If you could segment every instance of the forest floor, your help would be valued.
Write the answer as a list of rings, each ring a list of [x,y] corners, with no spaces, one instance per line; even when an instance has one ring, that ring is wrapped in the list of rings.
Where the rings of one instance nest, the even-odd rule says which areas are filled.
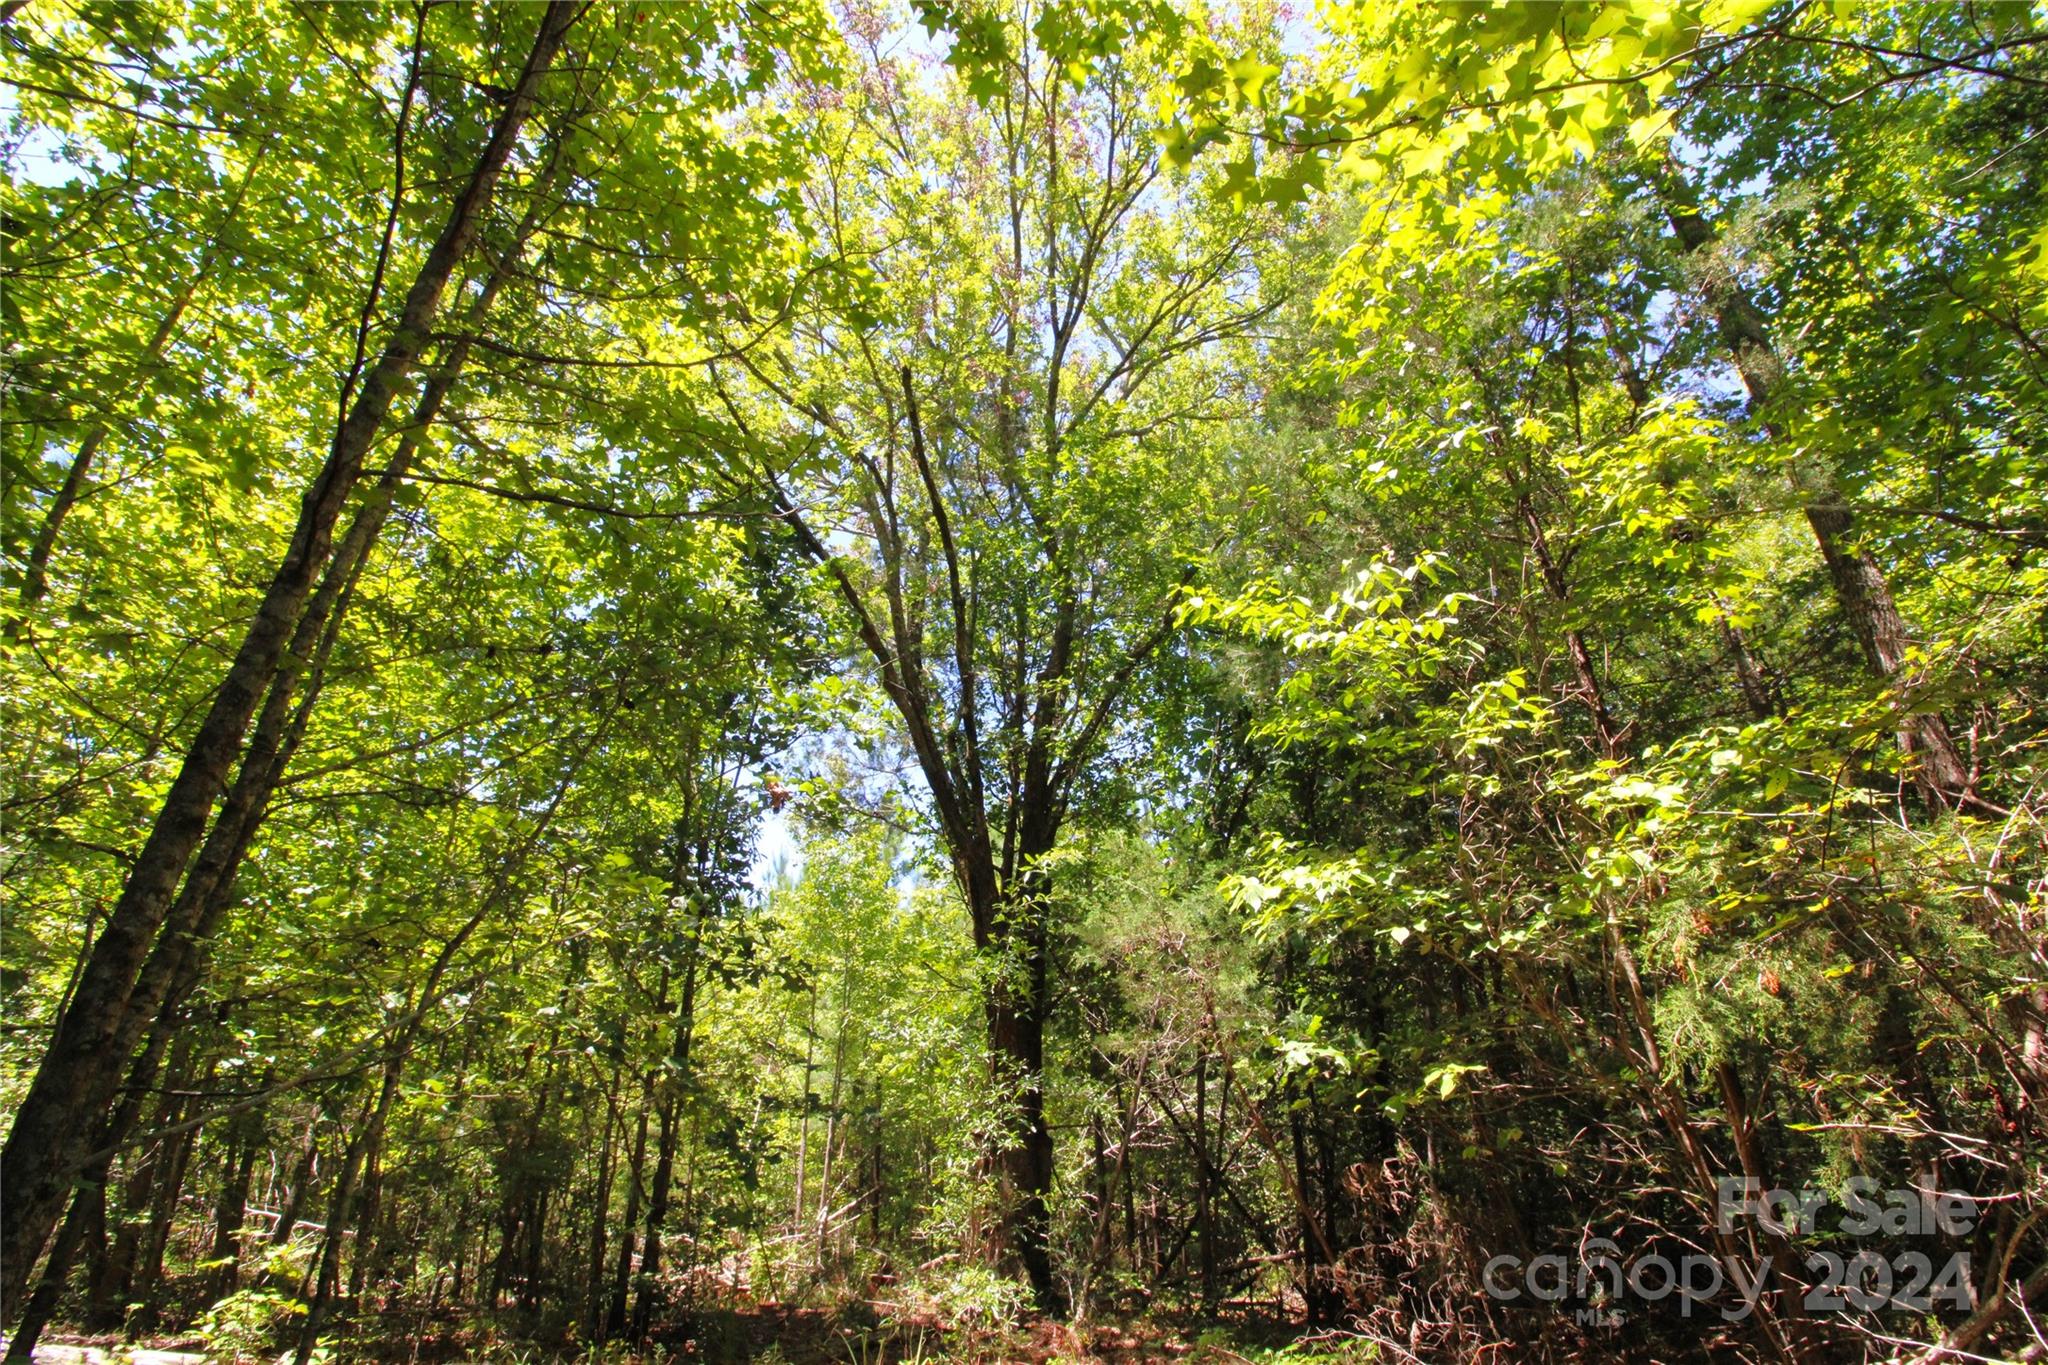
[[[1196,1362],[1219,1365],[1315,1355],[1327,1360],[1334,1354],[1302,1339],[1299,1324],[1247,1316],[1218,1320],[1182,1320],[1176,1315],[1152,1315],[1079,1325],[1047,1319],[1004,1325],[966,1325],[914,1317],[869,1325],[851,1322],[844,1311],[768,1303],[700,1312],[688,1327],[666,1334],[633,1360],[651,1365],[938,1365],[942,1362],[976,1362],[980,1365],[1137,1365],[1141,1362]],[[567,1342],[519,1340],[469,1320],[414,1321],[405,1327],[388,1324],[350,1342],[334,1358],[420,1365],[478,1361],[525,1365],[576,1358],[582,1352]],[[40,1344],[33,1355],[37,1365],[204,1365],[221,1358],[189,1335],[133,1342],[112,1336],[66,1336]]]
[[[1122,1365],[1160,1361],[1226,1362],[1265,1359],[1273,1348],[1292,1344],[1300,1327],[1276,1321],[1238,1319],[1201,1321],[1158,1315],[1076,1324],[1055,1320],[1036,1320],[1010,1325],[950,1325],[933,1318],[903,1317],[872,1328],[849,1324],[843,1312],[768,1304],[700,1316],[682,1345],[683,1358],[715,1364],[785,1360],[790,1365],[863,1365],[884,1362],[958,1361]]]
[[[114,1342],[99,1344],[77,1343],[50,1343],[38,1345],[33,1354],[36,1365],[206,1365],[210,1358],[203,1351],[160,1349]]]

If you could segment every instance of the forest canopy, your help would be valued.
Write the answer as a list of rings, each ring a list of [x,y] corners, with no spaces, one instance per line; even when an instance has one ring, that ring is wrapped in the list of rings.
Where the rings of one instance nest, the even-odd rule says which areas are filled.
[[[2048,752],[2048,9],[2019,0],[1324,0],[695,0],[6,0],[1,5],[0,397],[0,1319],[9,1365],[163,1347],[182,1360],[2013,1361],[2048,1357]]]

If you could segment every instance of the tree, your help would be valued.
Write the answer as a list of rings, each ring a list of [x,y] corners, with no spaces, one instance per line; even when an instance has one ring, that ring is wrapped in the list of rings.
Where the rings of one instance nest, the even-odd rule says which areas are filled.
[[[364,374],[320,472],[308,487],[298,527],[221,687],[187,750],[186,757],[99,937],[9,1134],[4,1160],[13,1173],[15,1195],[0,1222],[0,1279],[17,1288],[25,1279],[59,1211],[94,1116],[104,1112],[112,1087],[103,1059],[130,1052],[146,1021],[130,999],[134,983],[236,758],[254,709],[278,673],[289,635],[331,550],[332,531],[401,384],[419,360],[449,281],[478,238],[484,214],[534,105],[540,84],[576,15],[573,5],[558,2],[545,12],[499,120],[418,273],[380,358]]]
[[[194,935],[218,886],[227,887],[283,764],[270,752],[320,633],[346,609],[347,561],[315,592],[334,555],[337,526],[395,403],[429,349],[440,351],[404,438],[360,507],[348,558],[358,562],[375,540],[390,502],[469,356],[492,345],[488,334],[444,330],[442,296],[461,285],[508,171],[526,198],[512,249],[539,230],[568,234],[571,245],[544,252],[551,270],[536,292],[545,299],[588,297],[589,258],[604,249],[573,233],[578,218],[619,210],[629,231],[651,202],[631,186],[672,155],[715,141],[718,112],[757,93],[776,49],[751,38],[719,48],[737,61],[699,76],[671,108],[646,114],[611,101],[646,70],[631,59],[686,60],[731,36],[721,14],[646,26],[648,15],[633,11],[591,45],[610,54],[602,69],[618,86],[591,89],[585,71],[569,73],[552,137],[524,136],[556,57],[581,11],[564,3],[523,25],[466,13],[441,40],[452,65],[440,63],[432,13],[354,14],[344,39],[307,15],[299,38],[335,53],[329,76],[339,87],[366,90],[377,110],[393,115],[386,156],[392,181],[340,369],[339,414],[325,459],[310,475],[290,541],[192,735],[178,739],[185,755],[69,996],[8,1138],[18,1194],[0,1228],[0,1258],[11,1294],[33,1264],[119,1076],[100,1061],[133,1051],[178,972],[146,967],[153,949],[172,949]],[[226,72],[217,86],[174,65],[152,88],[167,102],[205,102],[244,118],[281,93]],[[729,177],[698,203],[707,220],[744,233],[747,215],[726,212],[728,201],[745,199],[772,158],[729,154],[716,168]],[[389,106],[349,63],[352,44],[372,53],[385,42],[403,57],[401,84]],[[453,199],[435,209],[418,203],[408,175],[439,156],[449,160]],[[467,326],[482,328],[490,300],[517,262],[485,256]],[[592,326],[571,354],[542,357],[544,365],[599,363],[614,333]],[[600,170],[584,163],[573,139],[629,126]],[[171,64],[116,33],[87,36],[151,73]],[[399,308],[380,319],[386,276],[410,263],[417,270]],[[211,813],[238,765],[237,790],[204,853]],[[298,416],[316,425],[330,397],[302,393]],[[103,441],[99,424],[81,437],[75,471]],[[95,102],[90,92],[37,88],[55,101]],[[43,523],[51,532],[64,515],[61,487]],[[179,119],[174,126],[189,139],[214,127]],[[301,228],[316,222],[323,204],[307,196]],[[159,327],[144,353],[158,353],[169,334]],[[326,621],[309,620],[307,604],[325,602]],[[45,59],[64,67],[69,55],[53,48]],[[43,580],[47,553],[29,572]],[[682,231],[673,215],[658,232]],[[266,718],[249,737],[260,703]],[[585,129],[577,117],[601,109]]]
[[[198,1335],[220,1356],[378,1355],[488,1338],[542,1354],[813,1346],[822,1323],[855,1356],[998,1356],[1228,1352],[1265,1304],[1299,1353],[1568,1360],[2026,1355],[2042,1302],[2048,1037],[2040,792],[2048,643],[2041,424],[2048,238],[2040,17],[2023,6],[1710,1],[1198,11],[1155,0],[868,7],[123,4],[3,2],[5,271],[0,786],[0,1068],[10,1365],[55,1327]],[[1797,1227],[1730,1200],[1741,1183],[1825,1196]],[[1658,1256],[1720,1286],[1650,1305]],[[1850,1217],[1856,1176],[1901,1193],[1874,1230]]]
[[[1049,993],[1047,859],[1172,627],[1177,586],[1222,530],[1207,501],[1216,452],[1205,431],[1243,400],[1235,361],[1247,332],[1269,311],[1252,271],[1266,216],[1236,212],[1209,179],[1169,177],[1145,107],[1182,21],[1169,11],[1145,11],[1150,37],[1134,32],[1138,16],[1111,9],[1094,18],[1002,19],[1005,53],[983,72],[948,78],[929,96],[908,67],[879,55],[879,32],[860,32],[868,86],[821,109],[807,221],[850,270],[841,296],[819,295],[779,344],[739,356],[727,373],[763,444],[804,456],[775,478],[783,519],[826,577],[912,752],[989,974],[985,1004],[992,1076],[1012,1111],[990,1140],[1008,1188],[1007,1242],[1043,1303],[1057,1297],[1046,1237],[1054,1158],[1042,1086]]]

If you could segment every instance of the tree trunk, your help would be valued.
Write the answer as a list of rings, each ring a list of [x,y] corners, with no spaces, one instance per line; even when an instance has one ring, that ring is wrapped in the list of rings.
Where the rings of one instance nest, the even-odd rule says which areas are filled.
[[[620,1060],[615,1059],[607,1089],[603,1133],[599,1149],[599,1163],[594,1186],[583,1323],[585,1334],[595,1340],[603,1328],[604,1310],[603,1300],[609,1209],[616,1157],[614,1132],[617,1116],[619,1080],[622,1068]]]
[[[878,1077],[874,1084],[874,1095],[870,1112],[874,1115],[870,1137],[870,1236],[878,1248],[882,1245],[884,1236],[883,1221],[886,1185],[883,1147],[885,1114],[881,1081]]]
[[[397,1095],[404,1067],[432,1007],[442,997],[444,977],[460,951],[483,922],[515,897],[517,873],[550,825],[593,742],[586,745],[562,777],[555,794],[521,844],[502,858],[487,890],[470,915],[437,952],[419,990],[391,1037],[378,1095],[355,1136],[345,1147],[341,1168],[337,1173],[320,1264],[314,1279],[313,1297],[300,1336],[294,1365],[308,1365],[327,1308],[339,1284],[341,1240],[354,1213],[355,1188],[365,1155],[378,1149]],[[507,1262],[512,1230],[508,1225],[506,1247],[501,1248],[500,1272]]]
[[[521,1308],[530,1311],[538,1304],[539,1282],[544,1260],[546,1211],[551,1190],[536,1171],[526,1178],[526,1206],[523,1223],[527,1238],[520,1264],[520,1286],[517,1302]],[[557,1046],[562,1015],[558,1013],[553,1018],[545,1042],[546,1070],[529,1124],[529,1133],[535,1141],[544,1133],[553,1108],[556,1078]]]
[[[126,1321],[129,1290],[132,1283],[141,1231],[135,1209],[146,1201],[162,1157],[162,1144],[157,1142],[138,1154],[121,1185],[118,1201],[103,1202],[112,1233],[97,1247],[87,1266],[85,1302],[81,1321],[88,1330],[104,1332],[120,1329]],[[105,1186],[99,1198],[106,1201]]]
[[[140,1117],[140,1100],[152,1084],[168,1038],[180,1027],[179,1013],[203,972],[204,948],[233,900],[231,870],[238,865],[262,819],[264,803],[302,737],[334,638],[338,611],[391,500],[388,485],[358,516],[301,621],[292,646],[293,659],[308,671],[307,689],[293,713],[289,688],[274,683],[254,732],[244,766],[157,943],[139,976],[133,1001],[134,1016],[155,1007],[149,1038],[131,1070],[126,1095],[95,1142],[96,1149],[109,1152],[85,1178],[100,1205],[112,1151],[126,1141]],[[51,1256],[51,1270],[61,1285],[78,1242],[75,1238]],[[105,1270],[95,1273],[92,1300],[126,1299],[126,1290],[113,1290]],[[15,1336],[32,1342],[45,1316],[33,1329],[25,1323]],[[280,1221],[280,1237],[289,1237],[290,1221]],[[310,1165],[292,1188],[302,1189]],[[111,1254],[102,1241],[100,1260],[105,1260]],[[225,1287],[232,1288],[232,1270]]]
[[[648,1128],[649,1084],[643,1079],[642,1100],[639,1109],[622,1220],[619,1251],[614,1279],[603,1320],[605,1336],[615,1337],[623,1333],[627,1324],[627,1304],[631,1281]]]
[[[88,1324],[98,1328],[117,1328],[125,1321],[144,1237],[142,1210],[155,1207],[154,1194],[175,1158],[175,1138],[156,1141],[132,1158],[122,1190],[119,1220],[110,1243],[102,1244],[90,1270],[86,1315]],[[125,1097],[101,1135],[124,1139],[141,1118],[145,1098],[156,1088],[160,1064],[174,1088],[185,1081],[193,1044],[190,1033],[177,1036],[174,1044],[175,1022],[166,1019],[153,1028],[146,1047],[130,1067]],[[183,1100],[167,1094],[158,1100],[151,1114],[154,1129],[168,1128],[182,1119]],[[104,1187],[110,1162],[99,1165],[95,1184]],[[171,1056],[167,1066],[161,1063],[167,1045]]]
[[[827,1122],[820,1176],[815,1230],[814,1259],[819,1273],[822,1277],[827,1271],[827,1244],[830,1231],[829,1222],[834,1196],[832,1189],[838,1149],[845,1143],[846,1128],[842,1109],[850,1003],[854,973],[852,951],[848,949],[845,955],[838,1006],[836,1010],[832,1065],[832,1080],[827,1109]]]
[[[688,1074],[694,1035],[694,1010],[707,908],[700,904],[692,917],[690,938],[686,942],[684,971],[673,1029],[669,1066],[663,1082],[671,1091],[661,1105],[658,1158],[648,1210],[642,1259],[640,1291],[635,1303],[633,1336],[643,1339],[650,1327],[661,1296],[656,1282],[662,1255],[664,1223],[670,1208],[675,1154],[680,1140],[682,1097],[677,1088]],[[678,875],[671,880],[674,891],[681,891],[682,848],[677,853]]]
[[[508,1192],[501,1203],[497,1223],[499,1236],[498,1251],[492,1261],[491,1276],[484,1300],[485,1307],[494,1311],[500,1306],[505,1289],[510,1280],[520,1224],[519,1208],[515,1193]]]
[[[104,1183],[80,1183],[45,1263],[37,1288],[29,1299],[14,1333],[9,1338],[3,1365],[33,1365],[35,1347],[42,1331],[48,1327],[64,1294],[77,1252],[95,1231],[104,1243]],[[104,1167],[98,1172],[99,1182],[105,1181]]]
[[[308,1192],[314,1179],[318,1152],[318,1134],[319,1118],[317,1114],[308,1122],[299,1161],[290,1180],[285,1197],[269,1238],[269,1246],[282,1247],[290,1240]]]
[[[1610,914],[1606,927],[1611,962],[1611,988],[1618,1006],[1626,1000],[1624,1028],[1633,1025],[1638,1044],[1623,1046],[1636,1066],[1647,1101],[1669,1131],[1682,1172],[1691,1178],[1702,1209],[1718,1208],[1718,1176],[1694,1128],[1684,1093],[1665,1079],[1664,1057],[1657,1038],[1653,1013],[1635,959],[1617,920]],[[1759,1299],[1755,1322],[1773,1355],[1787,1363],[1796,1358],[1786,1338],[1781,1312],[1800,1313],[1803,1301],[1794,1284],[1780,1285],[1775,1307],[1770,1299]],[[1722,1232],[1717,1218],[1711,1232],[1725,1265],[1734,1266],[1743,1253],[1731,1235]],[[1753,1272],[1760,1277],[1769,1266],[1767,1261],[1753,1264]]]
[[[997,1162],[1007,1198],[1003,1240],[1025,1273],[1041,1307],[1050,1310],[1058,1306],[1059,1292],[1052,1270],[1049,1247],[1049,1201],[1054,1175],[1054,1144],[1045,1116],[1043,1084],[1047,972],[1046,931],[1040,897],[1016,897],[993,942],[1013,960],[994,973],[985,1001],[990,1053],[991,1080],[1005,1109],[1009,1131],[1001,1134]]]
[[[214,1274],[209,1296],[215,1300],[235,1289],[239,1279],[240,1234],[245,1220],[257,1153],[261,1144],[263,1127],[260,1108],[241,1116],[231,1127],[223,1165],[222,1188],[216,1211],[212,1259],[224,1262]]]
[[[378,1097],[367,1105],[354,1126],[354,1136],[345,1144],[330,1196],[319,1258],[313,1273],[312,1293],[294,1355],[295,1365],[307,1365],[338,1283],[343,1242],[349,1231],[354,1212],[355,1193],[366,1150],[375,1140],[396,1089],[400,1064],[396,1056],[385,1067]]]
[[[810,990],[805,1030],[805,1055],[798,1099],[799,1113],[799,1139],[796,1156],[796,1170],[793,1185],[793,1204],[791,1216],[791,1229],[793,1235],[802,1229],[806,1204],[806,1182],[808,1173],[812,1086],[815,1064],[816,989],[814,984]]]
[[[163,1269],[198,1134],[197,1128],[188,1128],[165,1139],[167,1150],[153,1193],[150,1214],[135,1267],[132,1297],[145,1304],[145,1318],[153,1323]],[[183,1124],[202,1101],[197,1096],[166,1109],[167,1116],[176,1114],[175,1122]]]
[[[1299,1107],[1289,1105],[1289,1122],[1294,1174],[1293,1184],[1303,1265],[1303,1290],[1306,1319],[1311,1326],[1333,1324],[1340,1318],[1343,1304],[1334,1284],[1334,1268],[1323,1253],[1327,1243],[1326,1234],[1307,1195],[1311,1185],[1311,1165],[1304,1124]]]
[[[128,1088],[137,1097],[149,1086],[165,1037],[178,1026],[177,1014],[202,975],[204,949],[233,900],[233,877],[264,818],[267,801],[297,749],[324,681],[325,667],[356,580],[388,516],[404,473],[462,371],[468,349],[467,340],[453,346],[421,393],[405,433],[372,494],[359,509],[300,620],[287,660],[265,701],[237,779],[166,922],[166,928],[139,977],[131,1004],[135,1013],[157,1008],[151,1044],[136,1064]],[[469,312],[480,322],[538,221],[531,212]],[[126,1140],[140,1113],[135,1104],[123,1104],[96,1146],[111,1149]],[[273,1231],[273,1245],[288,1240],[311,1168],[308,1164],[293,1183],[292,1206]],[[247,1198],[248,1175],[231,1216],[238,1232]],[[217,1293],[232,1289],[237,1275],[233,1265],[227,1267]],[[303,672],[306,687],[293,708],[291,683]],[[216,1256],[233,1255],[237,1247],[216,1243]],[[255,1147],[248,1147],[245,1164],[252,1175]]]
[[[661,1297],[657,1278],[660,1272],[665,1221],[669,1210],[675,1155],[679,1141],[680,1097],[671,1093],[659,1106],[659,1135],[657,1160],[646,1213],[638,1290],[633,1313],[632,1334],[635,1339],[644,1339],[651,1328]]]
[[[1900,677],[1911,637],[1882,570],[1869,551],[1857,546],[1854,513],[1830,472],[1822,474],[1818,487],[1801,489],[1808,496],[1804,512],[1826,566],[1838,602],[1874,677],[1905,690],[1913,680]],[[1771,339],[1763,313],[1730,276],[1714,270],[1702,284],[1702,294],[1713,313],[1753,406],[1771,427],[1768,406],[1784,382],[1785,366]],[[1971,799],[1971,775],[1940,713],[1903,715],[1897,737],[1915,781],[1936,804],[1951,806]],[[1688,193],[1669,176],[1661,184],[1667,219],[1688,254],[1710,250],[1717,238]]]
[[[469,1230],[472,1205],[467,1189],[465,1190],[456,1221],[453,1240],[454,1252],[450,1274],[450,1302],[457,1304],[462,1303],[466,1283],[467,1255],[469,1244]]]
[[[383,1173],[382,1166],[383,1148],[381,1140],[372,1144],[366,1156],[357,1223],[357,1240],[354,1254],[349,1259],[349,1282],[344,1298],[352,1305],[360,1303],[364,1295],[375,1258],[379,1220],[381,1214]]]
[[[546,1224],[551,1188],[543,1184],[532,1192],[526,1223],[526,1244],[522,1266],[519,1302],[522,1308],[532,1312],[539,1304],[545,1266]]]
[[[1217,1295],[1216,1234],[1213,1222],[1212,1164],[1209,1152],[1209,1136],[1207,1072],[1208,1056],[1205,1052],[1197,1058],[1194,1133],[1197,1152],[1195,1235],[1198,1240],[1198,1260],[1201,1300],[1205,1310],[1213,1310]]]
[[[400,317],[377,364],[370,369],[319,473],[306,491],[293,538],[166,797],[19,1109],[0,1158],[9,1175],[10,1196],[0,1210],[0,1320],[12,1319],[13,1300],[41,1252],[86,1153],[83,1146],[112,1099],[106,1058],[125,1056],[148,1019],[132,1020],[131,994],[238,755],[258,702],[270,687],[316,578],[329,558],[334,527],[401,385],[427,342],[449,280],[478,237],[496,184],[532,111],[539,83],[580,10],[573,0],[549,0],[523,71],[473,172],[408,292]]]
[[[1591,652],[1580,629],[1569,625],[1564,632],[1578,697],[1590,714],[1603,758],[1619,760],[1627,738],[1626,729],[1615,720]],[[1530,534],[1530,548],[1537,561],[1539,575],[1553,601],[1569,611],[1570,585],[1560,561],[1553,553],[1541,519],[1536,512],[1532,492],[1525,486],[1519,490],[1518,510]],[[1505,425],[1496,414],[1495,431],[1505,430]],[[1499,450],[1499,434],[1492,437]]]

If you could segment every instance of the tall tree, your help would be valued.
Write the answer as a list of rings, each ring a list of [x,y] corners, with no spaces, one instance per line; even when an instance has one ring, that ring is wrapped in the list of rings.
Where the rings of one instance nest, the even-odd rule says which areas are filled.
[[[534,108],[540,86],[579,11],[569,0],[554,0],[543,13],[505,105],[411,286],[379,358],[364,371],[319,473],[306,490],[298,526],[232,664],[197,731],[60,1020],[0,1155],[12,1174],[14,1194],[0,1220],[0,1281],[17,1293],[55,1222],[94,1120],[105,1111],[113,1089],[105,1058],[125,1056],[146,1024],[129,1005],[134,983],[238,756],[253,712],[277,673],[290,635],[331,549],[333,530],[400,388],[426,346],[448,284],[478,238],[494,192]],[[401,148],[410,132],[402,117],[394,137]],[[0,1303],[0,1316],[11,1316],[11,1299]]]
[[[1005,1240],[1043,1303],[1059,1295],[1046,1243],[1054,1158],[1043,1084],[1051,983],[1048,861],[1066,821],[1119,732],[1150,661],[1171,636],[1178,586],[1221,529],[1210,498],[1218,455],[1206,431],[1244,400],[1230,357],[1268,308],[1252,268],[1268,219],[1234,209],[1214,182],[1167,175],[1146,101],[1166,75],[1181,20],[1168,8],[1000,20],[1000,53],[925,94],[905,64],[882,55],[880,28],[854,33],[868,87],[822,118],[806,210],[814,231],[848,265],[846,286],[796,318],[788,341],[741,356],[727,371],[770,447],[808,453],[775,479],[783,519],[825,575],[919,771],[987,970],[985,1006],[991,1074],[1008,1111],[989,1141],[1006,1187]]]

